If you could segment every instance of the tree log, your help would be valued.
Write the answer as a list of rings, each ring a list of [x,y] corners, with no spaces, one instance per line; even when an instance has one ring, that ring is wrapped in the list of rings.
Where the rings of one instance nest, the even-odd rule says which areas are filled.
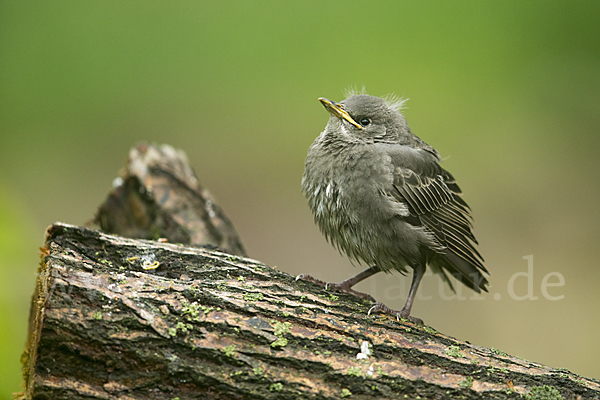
[[[455,399],[518,398],[528,393],[531,398],[600,398],[600,382],[563,370],[557,370],[498,351],[459,341],[429,328],[379,315],[367,315],[369,303],[350,295],[327,291],[321,286],[301,281],[254,260],[202,248],[119,237],[95,230],[58,223],[48,229],[31,310],[29,339],[24,358],[25,391],[19,397],[31,399],[376,399],[418,398]]]

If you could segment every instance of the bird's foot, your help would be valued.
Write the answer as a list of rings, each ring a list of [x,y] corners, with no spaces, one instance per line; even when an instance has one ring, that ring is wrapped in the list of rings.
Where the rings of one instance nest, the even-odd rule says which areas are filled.
[[[419,318],[410,316],[410,311],[403,309],[400,311],[398,311],[391,309],[382,303],[377,302],[369,309],[368,314],[369,316],[373,312],[379,311],[389,315],[394,315],[399,323],[401,319],[408,320],[418,325],[424,325],[424,321]]]
[[[301,274],[296,277],[296,280],[300,280],[309,281],[325,287],[325,290],[332,290],[354,295],[360,298],[370,301],[375,302],[375,299],[370,295],[366,293],[360,292],[352,289],[350,285],[346,281],[339,283],[332,283],[323,281],[306,274]]]

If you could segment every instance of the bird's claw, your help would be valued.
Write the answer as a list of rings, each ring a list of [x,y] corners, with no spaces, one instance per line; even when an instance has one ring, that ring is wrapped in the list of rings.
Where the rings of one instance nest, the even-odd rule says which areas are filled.
[[[375,303],[368,311],[367,315],[371,315],[372,312],[376,311],[380,311],[386,314],[391,315],[396,317],[397,322],[405,321],[407,320],[415,324],[420,325],[424,325],[423,320],[419,318],[410,316],[408,312],[405,310],[398,311],[391,309],[382,303]]]

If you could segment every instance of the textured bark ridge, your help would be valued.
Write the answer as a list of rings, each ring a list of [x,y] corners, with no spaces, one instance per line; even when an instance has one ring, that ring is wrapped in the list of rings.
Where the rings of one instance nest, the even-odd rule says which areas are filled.
[[[438,399],[497,398],[519,398],[528,392],[532,398],[600,398],[600,382],[524,360],[498,351],[458,341],[430,328],[379,316],[367,316],[369,304],[353,296],[330,292],[315,284],[301,281],[254,260],[196,247],[124,238],[81,227],[57,224],[49,227],[31,311],[30,335],[24,358],[25,391],[22,398],[49,399],[361,399],[434,398]]]
[[[91,225],[104,231],[132,238],[151,239],[166,238],[169,242],[217,247],[231,254],[245,256],[245,251],[241,241],[234,227],[221,208],[217,205],[209,191],[201,185],[189,164],[185,153],[170,146],[141,143],[130,150],[125,168],[120,177],[114,181],[114,189],[100,207]]]

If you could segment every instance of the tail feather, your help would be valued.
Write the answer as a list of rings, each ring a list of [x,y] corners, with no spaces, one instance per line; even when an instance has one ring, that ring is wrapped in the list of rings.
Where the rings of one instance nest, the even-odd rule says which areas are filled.
[[[445,269],[453,276],[462,283],[479,294],[482,290],[486,292],[488,291],[486,286],[490,284],[480,269],[452,252],[449,251],[445,254],[438,254],[437,260],[442,270]],[[449,280],[446,274],[442,271],[444,281],[448,282]],[[432,270],[437,273],[436,269],[441,269],[432,266]]]

